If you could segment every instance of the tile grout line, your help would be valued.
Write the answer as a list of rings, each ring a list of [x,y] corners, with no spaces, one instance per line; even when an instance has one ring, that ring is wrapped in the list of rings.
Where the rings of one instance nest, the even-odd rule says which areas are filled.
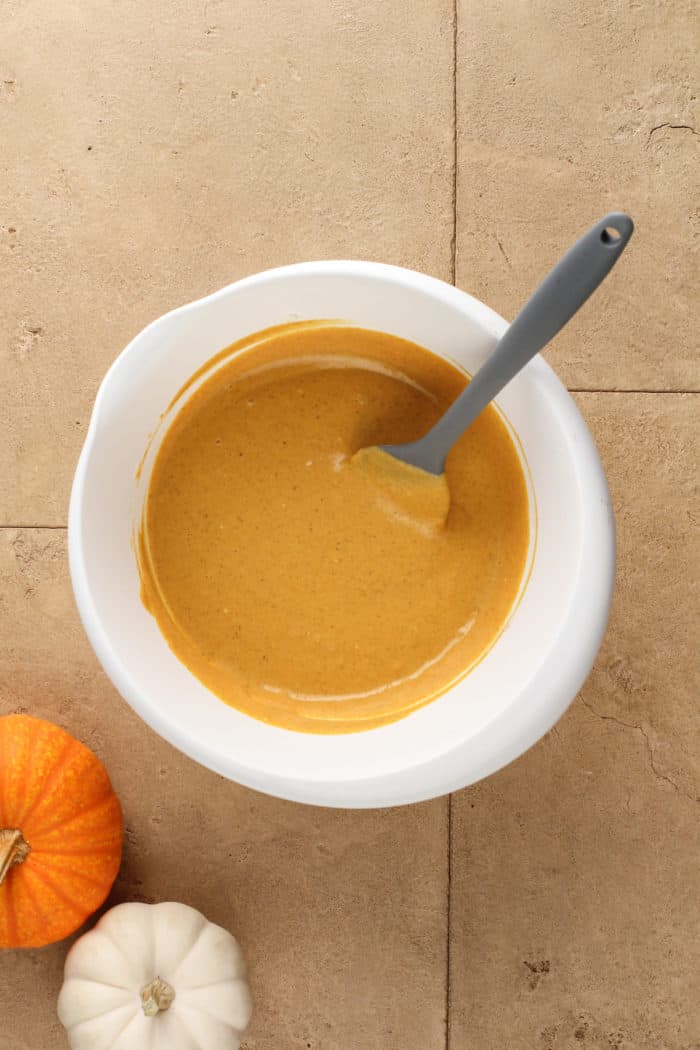
[[[451,282],[454,286],[456,282],[457,220],[457,165],[458,155],[457,126],[457,53],[458,48],[457,33],[458,25],[457,21],[458,15],[457,6],[459,0],[453,0],[452,17],[453,84],[452,107],[453,133],[453,161],[452,184],[452,228],[450,250],[450,260]]]
[[[33,530],[67,531],[67,525],[30,524],[26,523],[19,524],[4,524],[0,525],[0,531],[7,530]]]
[[[672,396],[685,395],[696,395],[700,393],[700,390],[692,389],[653,389],[631,388],[582,388],[568,387],[569,393],[621,394],[637,394],[660,395]]]
[[[458,0],[453,0],[452,13],[453,90],[452,105],[453,137],[452,208],[452,228],[450,250],[451,284],[456,285],[457,221],[458,165],[458,102],[457,79],[458,53]],[[446,880],[445,981],[445,1050],[450,1050],[451,965],[451,892],[452,870],[452,793],[447,797],[447,849]]]
[[[452,807],[453,797],[451,792],[448,796],[447,817],[447,891],[446,914],[446,950],[445,971],[446,975],[445,986],[445,1050],[450,1050],[450,1017],[451,995],[451,892],[452,870]]]

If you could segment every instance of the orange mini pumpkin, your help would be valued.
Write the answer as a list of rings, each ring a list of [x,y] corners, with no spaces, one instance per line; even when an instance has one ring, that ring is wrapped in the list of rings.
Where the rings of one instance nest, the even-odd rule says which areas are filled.
[[[0,716],[0,948],[39,947],[62,939],[77,929],[103,903],[116,877],[121,857],[123,830],[121,809],[104,766],[90,750],[59,727],[42,720],[22,715]]]

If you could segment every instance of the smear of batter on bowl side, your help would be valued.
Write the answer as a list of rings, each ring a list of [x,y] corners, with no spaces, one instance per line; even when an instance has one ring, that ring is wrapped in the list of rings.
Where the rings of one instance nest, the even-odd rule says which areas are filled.
[[[447,460],[446,487],[420,473],[406,485],[406,471],[358,451],[377,444],[406,442],[422,436],[464,388],[466,375],[428,350],[388,334],[343,325],[300,322],[257,334],[242,342],[188,398],[169,427],[155,459],[137,542],[143,599],[175,655],[218,697],[251,716],[284,728],[315,733],[344,733],[372,728],[398,719],[438,696],[476,664],[501,632],[518,594],[528,554],[530,528],[527,488],[518,453],[499,413],[490,406],[459,441]]]

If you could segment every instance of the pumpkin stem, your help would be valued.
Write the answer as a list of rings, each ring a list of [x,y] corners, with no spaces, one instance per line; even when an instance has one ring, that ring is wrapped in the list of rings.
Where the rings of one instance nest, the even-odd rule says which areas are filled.
[[[148,1017],[155,1017],[159,1012],[167,1010],[175,997],[175,991],[167,982],[163,981],[160,977],[156,977],[152,982],[144,987],[141,991],[141,997],[143,1012]]]
[[[30,847],[19,830],[15,829],[0,829],[0,886],[2,884],[11,867],[24,861],[30,852]]]

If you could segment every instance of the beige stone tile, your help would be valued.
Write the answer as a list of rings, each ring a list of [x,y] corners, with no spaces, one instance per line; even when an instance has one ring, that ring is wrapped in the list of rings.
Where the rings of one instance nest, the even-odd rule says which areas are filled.
[[[124,861],[111,901],[181,899],[238,934],[250,963],[256,1013],[245,1047],[253,1050],[443,1050],[446,962],[447,801],[375,812],[337,812],[292,805],[249,792],[197,766],[161,741],[135,717],[107,682],[85,640],[69,594],[64,531],[0,530],[0,714],[21,710],[59,722],[95,749],[105,762],[123,804],[127,828]],[[67,943],[42,950],[0,954],[0,1049],[5,1050],[60,1050],[65,1044],[54,1013]]]
[[[3,279],[0,319],[0,524],[64,524],[70,481],[98,382],[115,356],[138,330],[165,310],[266,267],[312,258],[365,257],[414,267],[449,279],[452,229],[453,93],[452,0],[414,0],[408,18],[401,0],[308,3],[302,0],[175,2],[71,3],[34,4],[5,0],[0,49],[0,255]]]
[[[700,729],[698,710],[698,639],[697,614],[700,602],[700,505],[698,483],[698,426],[700,395],[581,395],[576,398],[599,446],[609,479],[618,533],[618,571],[615,599],[608,633],[586,689],[585,697],[601,713],[627,722],[640,723],[646,732],[656,771],[670,778],[680,792],[693,797],[700,794],[700,741],[694,730]]]
[[[695,84],[700,28],[694,3],[621,3],[599,0],[584,4],[553,0],[530,4],[499,0],[487,4],[458,0],[458,108],[457,283],[511,319],[535,285],[570,243],[602,214],[616,208],[630,211],[637,229],[624,257],[601,289],[547,354],[568,385],[581,389],[697,389],[700,385],[697,345],[700,310],[697,293],[700,179],[700,118]]]
[[[610,629],[595,668],[578,699],[558,726],[531,752],[489,780],[453,798],[451,906],[451,1049],[493,1050],[694,1050],[700,1029],[700,1011],[694,989],[700,954],[693,928],[697,920],[697,858],[700,854],[697,680],[697,590],[700,564],[693,437],[699,396],[586,394],[577,399],[598,441],[609,475],[619,531],[619,574]]]

